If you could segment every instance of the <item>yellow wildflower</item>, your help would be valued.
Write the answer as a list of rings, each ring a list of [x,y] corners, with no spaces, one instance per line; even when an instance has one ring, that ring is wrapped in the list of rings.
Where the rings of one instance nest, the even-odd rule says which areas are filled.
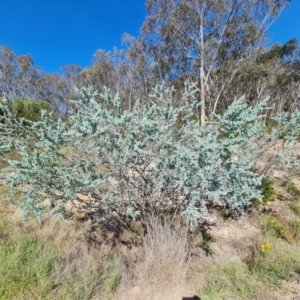
[[[267,243],[262,244],[260,247],[261,252],[264,254],[268,254],[268,253],[272,247],[270,242],[265,242]]]

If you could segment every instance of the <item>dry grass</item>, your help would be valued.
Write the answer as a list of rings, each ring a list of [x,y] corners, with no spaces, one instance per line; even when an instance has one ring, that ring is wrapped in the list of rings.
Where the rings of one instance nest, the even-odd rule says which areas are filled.
[[[135,265],[133,277],[141,286],[150,285],[157,287],[175,286],[182,284],[186,277],[189,266],[190,259],[189,250],[189,236],[186,228],[179,224],[172,224],[166,219],[162,220],[156,217],[150,217],[147,223],[147,229],[143,241],[143,258]]]
[[[2,170],[4,168],[8,167],[9,165],[6,160],[8,159],[9,160],[20,160],[21,158],[21,156],[17,151],[13,150],[11,151],[10,152],[5,154],[1,157],[0,158],[0,170]]]

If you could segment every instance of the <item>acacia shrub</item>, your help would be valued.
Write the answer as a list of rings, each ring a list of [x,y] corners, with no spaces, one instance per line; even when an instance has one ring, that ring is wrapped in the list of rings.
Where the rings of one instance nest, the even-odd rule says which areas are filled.
[[[257,146],[262,139],[277,139],[280,133],[274,130],[266,135],[265,115],[266,109],[266,100],[250,108],[242,99],[235,100],[222,115],[215,115],[213,119],[200,126],[193,113],[198,108],[196,84],[186,82],[181,108],[173,106],[174,89],[159,85],[150,94],[151,103],[146,107],[137,101],[132,110],[123,109],[118,96],[112,98],[108,88],[100,95],[91,88],[78,89],[78,100],[73,102],[74,106],[67,123],[60,119],[54,120],[50,114],[42,110],[41,119],[35,122],[30,121],[30,129],[25,136],[9,135],[9,129],[19,125],[6,119],[6,135],[0,129],[0,152],[13,146],[22,157],[21,161],[10,160],[3,178],[10,187],[7,199],[22,208],[25,218],[33,212],[40,221],[45,213],[52,215],[59,212],[67,217],[66,204],[70,203],[84,212],[95,221],[106,224],[114,218],[120,221],[144,219],[149,213],[162,214],[168,213],[184,215],[191,225],[196,225],[212,206],[225,206],[232,212],[241,214],[254,198],[262,199],[261,186],[263,175],[254,170],[254,160],[263,149]],[[286,131],[285,140],[287,144],[293,143],[300,123],[300,115],[297,111],[289,119],[282,115],[276,116],[277,123],[281,121],[286,125],[279,127]],[[292,167],[299,163],[296,158],[290,155],[289,163]],[[104,106],[96,102],[99,97],[112,104]],[[22,189],[22,197],[16,201],[16,191]],[[180,116],[183,126],[175,126]],[[0,108],[6,111],[7,107],[3,101]],[[65,155],[65,149],[69,149],[69,155]],[[31,148],[34,140],[34,149]]]

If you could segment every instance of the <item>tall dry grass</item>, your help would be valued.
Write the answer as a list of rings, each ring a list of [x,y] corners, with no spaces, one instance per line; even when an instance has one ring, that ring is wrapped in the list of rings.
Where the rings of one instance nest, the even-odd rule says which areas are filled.
[[[190,260],[189,237],[187,228],[178,223],[173,225],[167,218],[163,219],[153,216],[148,219],[146,227],[146,233],[143,239],[143,255],[139,262],[135,265],[133,277],[138,281],[140,285],[153,285],[158,287],[161,286],[165,287],[171,285],[179,285],[183,283],[187,275]]]

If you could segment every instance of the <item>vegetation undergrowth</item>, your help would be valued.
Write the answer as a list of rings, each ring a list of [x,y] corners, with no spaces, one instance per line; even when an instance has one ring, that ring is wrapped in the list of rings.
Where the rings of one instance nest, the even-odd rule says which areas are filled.
[[[260,200],[256,198],[252,199],[251,201],[253,205],[257,205],[264,204],[268,203],[269,201],[273,201],[278,194],[278,193],[276,190],[274,183],[270,178],[267,177],[263,179],[261,184],[259,188],[260,188],[262,195],[262,199]]]
[[[0,261],[1,265],[0,272],[0,299],[19,299],[22,295],[26,294],[33,297],[45,298],[49,292],[53,290],[58,283],[58,273],[59,265],[57,259],[57,253],[54,248],[49,245],[47,247],[43,247],[37,237],[28,235],[22,237],[18,240],[14,241],[8,238],[0,243]]]
[[[294,239],[294,230],[289,222],[279,215],[271,215],[269,216],[264,216],[260,218],[260,220],[262,228],[264,235],[282,239],[286,240],[289,244],[294,244],[295,240]]]
[[[291,202],[293,203],[289,203],[289,206],[290,208],[294,213],[295,214],[300,217],[300,203]]]
[[[253,299],[259,292],[260,287],[246,267],[239,263],[234,262],[230,263],[222,264],[217,264],[206,269],[205,274],[206,283],[201,291],[198,292],[199,296],[204,300],[212,300],[223,299],[226,297],[232,297],[235,299]]]
[[[102,274],[100,268],[96,268],[90,265],[85,266],[82,270],[75,270],[63,279],[61,277],[64,265],[61,261],[61,249],[50,243],[43,244],[37,236],[26,235],[15,241],[7,238],[1,243],[0,250],[0,258],[1,264],[0,275],[0,299],[19,299],[23,297],[27,297],[31,299],[90,299],[95,292],[95,288],[101,284],[101,278]]]
[[[235,299],[263,299],[269,290],[282,290],[283,286],[283,281],[300,278],[300,261],[299,244],[288,244],[285,240],[279,239],[273,236],[266,236],[265,238],[252,244],[250,255],[246,258],[244,262],[238,261],[217,261],[201,269],[200,273],[204,282],[198,292],[199,298],[207,300],[213,300],[222,299],[228,297]]]
[[[122,268],[120,259],[115,257],[112,257],[108,262],[105,267],[107,270],[106,274],[109,274],[109,277],[108,277],[106,282],[105,297],[110,298],[108,297],[113,297],[117,290],[122,278]]]
[[[196,242],[197,246],[204,250],[206,254],[212,254],[211,251],[210,247],[212,243],[214,240],[212,236],[211,236],[206,228],[201,228],[201,229],[197,231],[194,238]]]
[[[287,246],[284,242],[276,239],[269,238],[270,241],[263,244],[257,249],[255,251],[253,255],[253,260],[250,266],[250,270],[255,274],[259,275],[262,280],[281,287],[283,280],[288,280],[292,278],[300,275],[300,254],[298,250],[299,245],[296,244]]]
[[[96,294],[102,297],[108,295],[113,296],[120,281],[120,266],[113,261],[109,256],[102,252],[96,251],[87,241],[84,236],[84,232],[76,230],[74,221],[45,221],[43,225],[39,226],[32,220],[25,226],[20,218],[15,219],[6,219],[14,213],[15,208],[7,208],[0,210],[0,299],[6,300],[29,299],[66,299],[89,300]],[[114,266],[107,269],[107,265]]]
[[[100,299],[113,299],[118,291],[120,286],[127,287],[133,282],[142,288],[150,285],[165,287],[169,285],[180,284],[187,278],[194,277],[196,273],[189,273],[189,269],[201,268],[204,283],[198,293],[200,299],[221,299],[225,297],[231,297],[239,299],[252,299],[266,293],[266,289],[282,289],[282,282],[296,277],[300,275],[300,255],[298,249],[300,226],[297,218],[288,224],[296,242],[292,245],[286,242],[286,224],[281,223],[273,216],[264,216],[263,231],[265,236],[258,244],[253,244],[251,256],[244,265],[241,261],[225,262],[216,262],[202,269],[201,263],[197,266],[190,256],[191,236],[187,236],[188,229],[178,222],[172,223],[158,219],[153,219],[148,222],[141,255],[136,263],[127,262],[128,267],[124,269],[122,258],[110,251],[108,256],[100,257],[89,252],[79,236],[73,236],[75,231],[71,221],[62,221],[51,223],[45,223],[41,228],[37,228],[35,223],[31,221],[25,227],[21,223],[7,222],[2,213],[0,224],[0,238],[1,242],[0,253],[2,269],[0,269],[1,294],[0,299],[19,299],[24,296],[30,299],[91,299],[95,294]],[[215,254],[211,248],[215,242],[207,231],[202,231],[195,237],[198,247],[208,253],[212,260]],[[63,235],[59,237],[61,231],[67,231],[69,238]],[[21,264],[22,271],[16,272]]]
[[[294,182],[289,181],[289,182],[286,183],[286,188],[289,193],[296,198],[299,198],[300,194],[300,191],[296,186]]]
[[[274,200],[274,197],[277,195],[275,187],[273,181],[268,178],[265,178],[262,183],[262,188],[263,202],[266,203],[269,201]]]
[[[299,219],[295,219],[290,222],[290,225],[293,231],[293,236],[295,239],[295,240],[299,241],[300,239],[300,221]]]

